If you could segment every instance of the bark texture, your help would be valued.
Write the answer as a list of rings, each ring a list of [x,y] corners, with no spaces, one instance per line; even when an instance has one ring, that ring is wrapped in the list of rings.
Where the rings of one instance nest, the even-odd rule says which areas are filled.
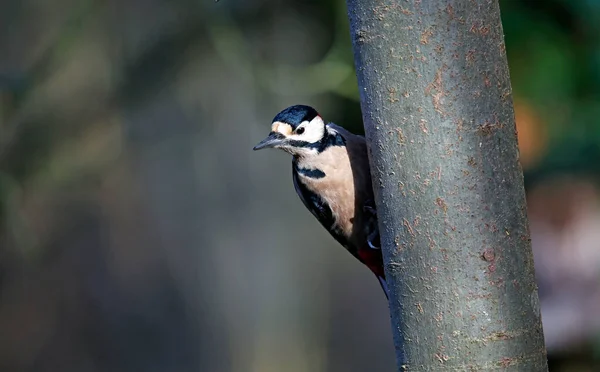
[[[496,0],[447,0],[425,1],[403,0],[347,0],[363,116],[368,143],[390,294],[390,307],[399,371],[548,371],[526,210],[522,171],[518,161],[518,151],[510,84],[499,7]]]

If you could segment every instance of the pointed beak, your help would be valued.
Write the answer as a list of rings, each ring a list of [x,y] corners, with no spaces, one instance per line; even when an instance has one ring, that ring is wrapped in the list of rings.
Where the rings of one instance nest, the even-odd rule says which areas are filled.
[[[266,148],[272,148],[283,144],[285,140],[285,136],[280,133],[276,132],[271,132],[269,135],[255,146],[254,146],[253,150],[260,150]]]

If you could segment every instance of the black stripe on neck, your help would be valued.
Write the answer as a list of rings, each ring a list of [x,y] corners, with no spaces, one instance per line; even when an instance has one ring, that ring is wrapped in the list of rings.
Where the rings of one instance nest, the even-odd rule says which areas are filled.
[[[326,127],[324,136],[321,140],[317,142],[311,143],[304,141],[296,140],[292,140],[288,143],[294,147],[299,147],[312,149],[316,149],[319,153],[332,146],[345,146],[346,144],[345,139],[338,133],[333,134],[329,132]]]
[[[323,178],[327,175],[324,172],[319,169],[313,169],[299,168],[297,167],[296,169],[299,174],[306,177],[317,179]]]
[[[314,169],[303,168],[299,166],[297,157],[294,157],[292,163],[294,172],[300,175],[311,178],[316,179],[324,178],[327,175],[321,170],[316,168]]]

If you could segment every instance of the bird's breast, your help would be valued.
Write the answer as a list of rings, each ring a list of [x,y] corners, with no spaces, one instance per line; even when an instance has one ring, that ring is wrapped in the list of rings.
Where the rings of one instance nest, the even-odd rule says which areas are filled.
[[[299,181],[311,192],[319,196],[322,200],[331,210],[334,222],[341,231],[348,237],[352,234],[356,203],[354,182],[352,169],[345,148],[341,147],[332,147],[313,159],[303,159],[297,163]]]

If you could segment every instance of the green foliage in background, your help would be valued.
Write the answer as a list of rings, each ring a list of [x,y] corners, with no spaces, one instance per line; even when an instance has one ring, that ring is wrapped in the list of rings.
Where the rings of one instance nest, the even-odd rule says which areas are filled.
[[[566,0],[540,1],[523,1],[503,0],[501,6],[514,97],[531,105],[546,127],[549,141],[545,155],[540,163],[526,173],[526,181],[528,185],[542,180],[549,176],[562,173],[596,176],[600,171],[600,65],[600,1],[570,1]]]

